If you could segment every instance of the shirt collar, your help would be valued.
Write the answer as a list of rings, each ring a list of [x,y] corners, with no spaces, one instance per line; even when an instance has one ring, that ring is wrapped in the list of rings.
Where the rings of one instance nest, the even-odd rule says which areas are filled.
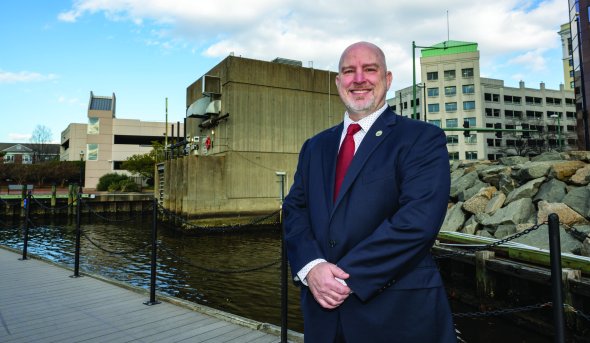
[[[364,132],[368,132],[371,127],[379,116],[387,109],[388,105],[386,102],[381,108],[374,112],[363,118],[357,122],[354,122],[349,116],[348,112],[345,113],[343,123],[344,126],[343,129],[345,133],[350,124],[355,123],[359,124]]]

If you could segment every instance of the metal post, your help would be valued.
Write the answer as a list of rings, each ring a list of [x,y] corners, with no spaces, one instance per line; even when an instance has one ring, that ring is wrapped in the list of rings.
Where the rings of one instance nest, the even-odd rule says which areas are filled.
[[[79,271],[80,261],[80,249],[81,227],[81,222],[80,224],[81,218],[81,195],[80,191],[77,195],[76,204],[77,204],[76,209],[76,229],[75,252],[75,256],[74,273],[71,277],[75,278],[80,277]]]
[[[157,199],[154,197],[152,201],[152,216],[153,214],[152,223],[152,244],[151,263],[150,286],[150,300],[143,303],[149,306],[161,303],[155,299],[156,295],[156,275],[157,245]]]
[[[413,106],[412,119],[416,119],[416,75],[415,56],[415,52],[416,46],[415,41],[412,41],[412,55],[413,75],[412,91],[413,95]]]
[[[288,343],[288,280],[287,282],[288,274],[288,270],[287,251],[283,232],[281,242],[281,343]],[[276,172],[276,174],[279,178],[280,219],[281,230],[282,228],[282,206],[284,199],[284,185],[286,173],[284,172]]]
[[[559,343],[565,343],[564,315],[563,306],[562,276],[560,238],[560,233],[559,218],[557,214],[551,213],[548,217],[550,252],[551,278],[552,292],[553,314],[555,335],[554,342]]]
[[[29,231],[30,208],[31,200],[31,191],[29,191],[26,198],[25,199],[24,198],[23,205],[25,209],[25,217],[24,238],[22,257],[21,260],[27,260],[28,241]]]

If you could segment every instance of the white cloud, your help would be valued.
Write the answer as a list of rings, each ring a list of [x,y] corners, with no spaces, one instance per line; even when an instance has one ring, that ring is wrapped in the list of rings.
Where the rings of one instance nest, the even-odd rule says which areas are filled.
[[[57,75],[53,74],[42,74],[34,72],[25,71],[17,72],[11,72],[0,70],[0,84],[5,83],[16,83],[35,82],[52,80],[57,79]]]
[[[232,52],[236,55],[267,60],[279,57],[302,60],[305,65],[312,60],[315,67],[335,69],[340,52],[350,43],[360,40],[369,40],[382,46],[387,56],[390,69],[397,73],[403,86],[411,82],[411,42],[415,40],[418,45],[432,45],[448,39],[479,43],[482,66],[493,66],[512,57],[509,66],[531,66],[526,63],[534,62],[532,70],[548,68],[544,55],[548,50],[561,48],[558,33],[560,25],[568,21],[567,4],[560,0],[448,0],[443,2],[436,0],[392,1],[372,0],[359,1],[343,0],[337,2],[302,0],[269,0],[247,1],[221,0],[212,1],[181,0],[77,0],[70,11],[63,12],[59,18],[65,21],[74,21],[86,14],[102,13],[111,20],[128,20],[138,25],[155,24],[157,29],[150,32],[152,39],[145,39],[146,43],[168,49],[191,42],[197,51],[209,57],[224,57]]]
[[[11,142],[26,142],[30,141],[31,135],[31,134],[14,133],[10,133],[9,132],[8,137]]]

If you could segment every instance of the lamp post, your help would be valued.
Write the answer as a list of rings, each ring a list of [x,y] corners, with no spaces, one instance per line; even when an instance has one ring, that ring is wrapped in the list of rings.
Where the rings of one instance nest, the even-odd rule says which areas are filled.
[[[82,190],[83,177],[84,165],[84,150],[81,150],[80,153],[80,166],[79,185],[79,191],[81,194]]]
[[[427,121],[427,117],[426,90],[426,83],[424,82],[415,85],[423,90],[422,103],[422,109],[423,117],[425,122]],[[418,119],[420,118],[415,118]]]
[[[554,119],[556,118],[557,120],[557,125],[558,143],[559,151],[561,151],[563,150],[561,134],[560,115],[556,114],[553,114],[549,116]]]

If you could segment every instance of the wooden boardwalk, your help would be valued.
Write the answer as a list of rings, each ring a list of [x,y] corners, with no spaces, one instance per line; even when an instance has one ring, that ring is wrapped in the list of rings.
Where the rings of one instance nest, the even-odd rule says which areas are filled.
[[[149,294],[143,294],[88,276],[69,278],[74,272],[37,259],[19,260],[19,254],[0,248],[0,342],[46,343],[53,342],[234,342],[279,342],[281,337],[258,330],[265,325],[239,317],[233,317],[227,313],[228,320],[167,302],[151,306],[143,305],[149,298]],[[211,313],[220,313],[211,309]],[[238,325],[241,321],[246,325]]]

